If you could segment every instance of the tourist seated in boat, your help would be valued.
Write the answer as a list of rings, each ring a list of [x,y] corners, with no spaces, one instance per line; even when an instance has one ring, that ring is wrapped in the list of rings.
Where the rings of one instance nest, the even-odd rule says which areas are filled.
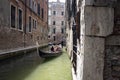
[[[51,50],[51,51],[55,52],[56,51],[61,51],[61,46],[59,45],[52,45]]]
[[[53,45],[52,44],[51,51],[53,51],[54,53],[55,50]]]
[[[61,51],[62,48],[61,45],[56,45],[55,47],[55,51]]]
[[[62,49],[62,47],[60,43],[58,46],[58,50],[61,51]]]

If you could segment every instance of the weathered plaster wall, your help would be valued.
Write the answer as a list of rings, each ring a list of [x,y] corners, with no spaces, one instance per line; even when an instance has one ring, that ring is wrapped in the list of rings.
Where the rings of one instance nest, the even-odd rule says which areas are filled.
[[[85,35],[91,35],[102,36],[106,36],[112,33],[113,32],[113,28],[114,22],[113,23],[114,17],[113,13],[114,14],[113,8],[105,7],[98,7],[86,6],[85,9],[85,15],[84,13],[85,17],[85,21],[86,25],[85,23],[86,26],[85,31]]]
[[[84,62],[83,67],[84,65],[83,72],[83,80],[103,80],[103,70],[104,66],[103,68],[104,64],[104,39],[103,38],[93,37],[85,37],[84,50]]]
[[[71,26],[67,21],[67,27],[66,31],[67,35],[66,42],[67,40],[67,44],[66,47],[67,45],[67,50],[69,54],[70,57],[72,52],[73,46],[72,48],[73,44],[72,46],[73,40],[72,41],[73,37],[72,34],[73,36],[72,32],[73,33],[72,29],[69,29],[70,25]]]
[[[104,61],[105,52],[104,54],[105,48],[105,37],[111,34],[112,34],[113,30],[114,15],[114,11],[113,8],[103,7],[95,7],[91,5],[90,5],[92,1],[87,0],[83,0],[81,8],[81,23],[80,21],[81,25],[81,56],[79,57],[83,57],[80,59],[84,62],[80,64],[84,65],[83,66],[83,72],[81,67],[81,73],[83,73],[83,77],[82,75],[81,77],[82,74],[80,74],[80,79],[78,80],[103,80]]]
[[[80,43],[78,39],[77,42],[77,72],[76,76],[77,80],[119,80],[120,78],[120,38],[119,34],[120,32],[119,26],[120,18],[119,3],[115,4],[118,5],[115,9],[113,6],[111,8],[111,1],[113,1],[114,2],[118,0],[76,0],[79,1],[75,3],[77,3],[77,11],[81,10],[80,11]],[[71,31],[72,30],[68,29],[68,40],[66,41],[70,41],[72,42],[72,36]],[[72,48],[70,47],[72,43],[69,42],[68,43],[68,50],[72,50]],[[71,9],[73,7],[69,2],[67,3],[71,6],[69,8]],[[72,21],[69,23],[73,23],[73,21]],[[118,2],[120,2],[119,0]],[[70,18],[72,18],[71,16]],[[70,54],[70,51],[69,52]]]
[[[65,34],[66,36],[65,31],[65,3],[61,2],[49,2],[49,28],[50,28],[49,32],[50,34],[49,35],[51,36],[51,40],[54,41],[53,35],[54,36],[56,37],[56,42],[60,42],[64,39],[63,38],[65,39]],[[53,21],[55,21],[55,25],[53,25]],[[53,33],[53,31],[55,28],[55,33]],[[64,33],[60,33],[62,32],[62,28]],[[63,26],[61,22],[63,21]],[[53,13],[55,10],[55,14]],[[63,16],[62,14],[63,11]]]

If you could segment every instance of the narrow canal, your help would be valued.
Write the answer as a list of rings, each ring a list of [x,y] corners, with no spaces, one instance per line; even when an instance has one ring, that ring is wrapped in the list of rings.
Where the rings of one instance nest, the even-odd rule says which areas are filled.
[[[15,58],[11,58],[1,61],[0,62],[0,80],[72,80],[71,71],[71,64],[69,59],[68,56],[65,51],[64,51],[62,55],[58,57],[49,59],[44,59],[40,58],[38,54],[36,52],[32,52],[28,54],[23,55],[14,57]]]

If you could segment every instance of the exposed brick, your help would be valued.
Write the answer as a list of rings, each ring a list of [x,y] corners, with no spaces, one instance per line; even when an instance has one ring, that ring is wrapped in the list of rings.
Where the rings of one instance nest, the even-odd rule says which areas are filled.
[[[2,12],[0,12],[0,51],[6,50],[19,48],[24,47],[32,46],[36,45],[37,42],[40,45],[48,42],[47,38],[48,37],[44,34],[48,34],[48,19],[47,21],[48,17],[48,4],[47,0],[34,0],[36,3],[36,7],[38,2],[39,4],[40,2],[40,11],[42,7],[44,10],[44,17],[42,20],[41,15],[39,16],[37,12],[35,12],[30,8],[29,4],[29,0],[18,0],[18,2],[15,1],[17,0],[1,0],[0,3],[0,10],[2,10]],[[16,16],[17,14],[16,21],[17,22],[16,25],[17,25],[15,29],[12,29],[10,25],[10,4],[14,5],[16,8]],[[23,30],[21,31],[17,29],[18,25],[18,9],[22,9],[23,17]],[[26,29],[30,26],[28,25],[29,23],[29,16],[33,17],[32,18],[32,21],[34,18],[37,22],[37,25],[35,30],[33,27],[32,25],[32,31],[31,33],[27,32],[26,31],[26,34],[24,29],[28,30]],[[40,39],[37,39],[37,36],[42,36],[46,37],[44,40],[44,41]],[[41,32],[41,28],[43,28],[44,32]],[[26,4],[27,4],[25,7],[25,1],[27,1]],[[38,10],[38,8],[35,9]],[[32,23],[33,26],[33,21]],[[4,6],[5,5],[7,6]]]

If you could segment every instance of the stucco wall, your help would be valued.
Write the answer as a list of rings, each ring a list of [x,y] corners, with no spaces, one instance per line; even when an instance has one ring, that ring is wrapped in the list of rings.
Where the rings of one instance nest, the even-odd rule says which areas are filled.
[[[103,80],[103,75],[104,61],[104,39],[103,38],[99,38],[95,37],[97,38],[91,37],[85,37],[84,50],[84,61],[83,68],[84,66],[83,71],[83,80]]]
[[[105,7],[98,7],[86,6],[85,9],[85,15],[84,13],[85,17],[85,21],[86,25],[85,23],[86,26],[85,31],[85,35],[91,35],[102,36],[106,36],[112,33],[113,32],[114,18],[114,12],[113,8]]]
[[[113,8],[103,7],[95,7],[89,4],[88,6],[88,3],[91,3],[91,0],[90,1],[88,0],[83,0],[81,8],[81,23],[80,21],[81,25],[81,56],[79,57],[83,57],[80,59],[84,62],[80,64],[82,65],[83,63],[83,69],[82,71],[82,67],[80,71],[83,73],[83,77],[81,73],[80,75],[80,80],[103,80],[104,63],[105,49],[105,37],[111,34],[112,34],[113,30],[114,20],[114,12]]]
[[[50,4],[49,9],[49,14],[50,12],[49,19],[49,29],[50,27],[49,33],[51,37],[51,40],[53,40],[53,36],[56,36],[56,41],[60,42],[60,40],[61,42],[63,37],[65,40],[65,3],[61,2],[49,2],[49,6]],[[53,33],[53,29],[55,28],[55,33]],[[55,21],[55,25],[53,25],[53,21]],[[64,21],[63,25],[62,26],[61,22]],[[53,11],[55,11],[55,15],[54,16]],[[64,33],[61,33],[62,31],[63,28]],[[61,13],[63,12],[64,12],[62,16]]]

